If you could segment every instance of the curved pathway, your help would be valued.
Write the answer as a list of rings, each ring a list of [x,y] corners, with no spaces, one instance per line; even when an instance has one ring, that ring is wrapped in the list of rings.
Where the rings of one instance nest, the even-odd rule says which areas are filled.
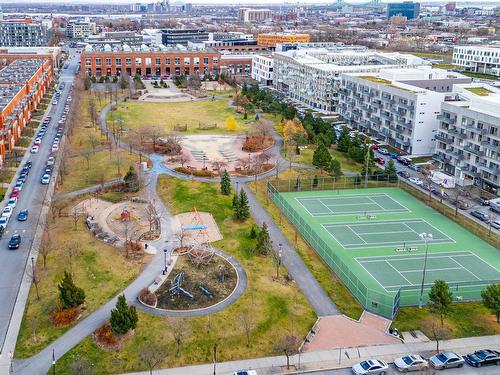
[[[149,307],[137,301],[135,304],[139,310],[158,316],[187,317],[195,317],[209,315],[220,311],[231,305],[239,299],[245,291],[247,284],[247,278],[246,273],[240,264],[230,255],[218,249],[213,248],[214,253],[222,257],[230,263],[235,268],[237,276],[237,283],[235,288],[230,295],[223,300],[211,306],[194,310],[183,311],[167,310]]]

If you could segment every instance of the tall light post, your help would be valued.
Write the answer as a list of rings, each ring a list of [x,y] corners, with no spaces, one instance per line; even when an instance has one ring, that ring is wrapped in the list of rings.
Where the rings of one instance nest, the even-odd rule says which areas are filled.
[[[167,259],[166,261],[167,255],[167,249],[165,249],[167,248],[163,249],[164,255],[164,268],[162,274],[165,275],[166,275],[167,267]]]
[[[432,234],[423,232],[424,233],[418,234],[425,243],[425,251],[424,264],[423,268],[421,286],[420,291],[419,308],[422,308],[423,304],[423,294],[425,279],[427,261],[428,251],[428,242],[432,240],[433,239],[433,235]]]
[[[55,350],[53,347],[52,356],[52,362],[53,374],[55,375],[56,373],[56,363],[55,354]]]
[[[278,257],[277,262],[277,279],[279,279],[279,269],[281,265],[282,261],[282,243],[279,243]]]

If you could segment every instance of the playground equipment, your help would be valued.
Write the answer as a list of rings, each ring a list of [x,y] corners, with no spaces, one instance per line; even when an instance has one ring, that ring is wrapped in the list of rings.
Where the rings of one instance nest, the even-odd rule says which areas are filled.
[[[172,286],[169,290],[170,292],[175,293],[181,292],[182,293],[191,299],[195,298],[194,297],[191,293],[182,288],[181,284],[184,280],[184,272],[181,272],[175,276],[171,283]]]
[[[208,243],[210,238],[207,231],[208,227],[203,221],[201,216],[194,206],[192,211],[193,217],[191,224],[181,226],[182,231],[198,231],[196,238],[197,242],[201,244]]]
[[[213,293],[204,287],[205,286],[199,285],[199,287],[198,287],[201,292],[206,296],[210,298],[214,297],[213,296]]]

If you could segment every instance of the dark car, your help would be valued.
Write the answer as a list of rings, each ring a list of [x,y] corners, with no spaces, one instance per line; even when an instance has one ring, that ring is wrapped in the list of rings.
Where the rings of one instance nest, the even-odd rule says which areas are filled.
[[[488,199],[480,198],[479,200],[479,204],[482,206],[489,206],[490,204],[489,200]]]
[[[466,363],[472,366],[476,367],[480,367],[483,365],[488,365],[492,364],[496,365],[500,365],[500,352],[495,350],[485,349],[481,349],[465,356],[464,357]]]
[[[4,226],[0,226],[0,240],[3,236],[3,234],[5,230],[5,227]]]
[[[27,161],[25,165],[26,167],[31,168],[32,166],[32,161]]]
[[[470,212],[471,215],[476,218],[486,223],[490,222],[489,221],[489,217],[488,214],[475,210],[477,211],[474,211]]]
[[[16,234],[12,235],[9,241],[8,246],[9,249],[18,249],[20,245],[21,241],[21,237],[20,234]]]
[[[18,221],[26,221],[28,217],[28,210],[26,209],[24,209],[20,211],[18,215]]]
[[[407,179],[411,176],[410,175],[408,172],[404,171],[399,171],[398,170],[397,175],[403,178]]]

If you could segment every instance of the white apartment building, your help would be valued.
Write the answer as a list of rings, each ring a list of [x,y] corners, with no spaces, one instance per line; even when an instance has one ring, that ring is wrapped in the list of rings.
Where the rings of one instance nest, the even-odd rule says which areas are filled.
[[[461,67],[468,71],[493,75],[500,76],[500,46],[456,46],[453,50],[453,64]]]
[[[43,46],[48,43],[50,36],[48,29],[43,23],[34,22],[29,18],[24,19],[4,21],[0,22],[0,46],[5,47],[34,47]]]
[[[243,8],[238,8],[238,21],[246,23],[261,22],[272,19],[272,11],[269,9],[244,8]]]
[[[91,34],[95,33],[95,23],[85,22],[78,22],[69,22],[66,26],[66,37],[73,39],[83,39],[88,38]]]
[[[500,196],[500,89],[484,84],[471,83],[455,85],[453,90],[457,95],[441,103],[441,113],[438,118],[440,122],[438,132],[436,136],[437,142],[436,153],[433,158],[439,162],[441,169],[446,173],[453,176],[464,185],[473,184]]]
[[[414,67],[431,64],[414,55],[397,53],[383,53],[358,46],[341,46],[331,43],[323,43],[318,46],[314,43],[298,44],[298,49],[284,52],[276,52],[274,56],[274,77],[273,84],[276,89],[282,92],[299,105],[312,110],[326,114],[332,114],[337,112],[338,98],[338,90],[340,82],[340,75],[344,73],[369,72],[378,72],[384,69],[393,68]]]
[[[469,83],[472,79],[457,73],[451,73],[441,69],[433,69],[427,65],[418,68],[386,69],[376,73],[345,73],[341,75],[339,102],[338,108],[342,119],[349,123],[351,127],[378,138],[391,146],[411,155],[431,155],[435,152],[436,144],[435,136],[439,123],[437,117],[441,110],[441,103],[451,92],[453,85],[459,83]]]
[[[252,66],[251,75],[252,79],[259,82],[259,84],[268,86],[272,85],[273,81],[274,74],[273,70],[274,64],[273,55],[254,55],[252,58]]]

